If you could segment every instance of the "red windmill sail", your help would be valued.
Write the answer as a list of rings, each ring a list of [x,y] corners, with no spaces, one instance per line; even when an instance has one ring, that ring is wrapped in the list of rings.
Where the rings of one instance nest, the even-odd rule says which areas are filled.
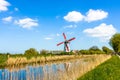
[[[57,46],[58,46],[64,43],[64,51],[66,52],[70,52],[70,50],[69,43],[76,38],[74,37],[70,39],[68,41],[64,32],[63,35],[65,41],[58,43]]]

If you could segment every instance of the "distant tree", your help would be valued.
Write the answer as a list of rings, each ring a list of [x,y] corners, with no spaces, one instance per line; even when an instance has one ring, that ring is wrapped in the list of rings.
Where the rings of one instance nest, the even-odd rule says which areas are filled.
[[[103,46],[102,49],[106,54],[110,54],[114,52],[113,51],[107,47],[105,46]]]
[[[97,47],[99,46],[92,46],[92,47],[88,49],[91,51],[102,51]]]
[[[48,51],[44,49],[43,49],[39,52],[41,53],[39,54],[46,55]]]
[[[120,33],[115,33],[117,34],[114,34],[110,40],[109,45],[110,43],[110,45],[116,53],[120,52]]]
[[[90,50],[80,50],[80,52],[79,50],[80,54],[90,54],[89,51]]]
[[[36,49],[32,48],[31,48],[27,50],[26,50],[24,54],[25,55],[29,58],[33,56],[37,56],[39,53]]]
[[[104,54],[104,52],[96,46],[91,46],[93,47],[89,48],[89,53],[92,54]]]

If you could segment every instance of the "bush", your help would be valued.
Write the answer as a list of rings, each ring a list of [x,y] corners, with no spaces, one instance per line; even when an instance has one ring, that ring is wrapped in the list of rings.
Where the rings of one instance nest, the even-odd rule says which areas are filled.
[[[88,50],[80,50],[80,53],[83,54],[90,54]]]
[[[105,46],[102,47],[103,52],[107,53],[105,54],[109,54],[113,53],[113,51],[107,47]]]
[[[88,50],[91,51],[101,51],[97,46],[93,46]]]
[[[99,49],[91,49],[87,50],[80,50],[80,53],[83,54],[87,55],[90,54],[104,54],[106,52],[104,52]]]
[[[0,54],[0,67],[4,66],[6,63],[4,62],[6,62],[8,57],[7,54]]]
[[[27,50],[26,50],[24,54],[28,59],[29,59],[34,56],[34,57],[38,57],[36,56],[40,53],[36,50],[37,49],[31,48]]]
[[[57,55],[72,55],[74,53],[72,52],[61,52],[61,53]]]
[[[41,56],[42,55],[46,55],[47,54],[47,50],[44,49],[40,51]]]

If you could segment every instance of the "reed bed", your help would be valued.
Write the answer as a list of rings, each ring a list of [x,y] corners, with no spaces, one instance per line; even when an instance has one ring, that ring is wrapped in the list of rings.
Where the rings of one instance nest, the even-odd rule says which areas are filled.
[[[77,80],[78,77],[80,77],[89,71],[93,69],[100,64],[107,60],[111,58],[111,56],[109,55],[94,55],[90,56],[83,56],[83,58],[78,59],[80,60],[75,60],[75,62],[68,62],[64,63],[64,69],[66,70],[62,70],[62,69],[58,67],[58,69],[56,73],[56,75],[54,72],[54,70],[53,72],[51,68],[47,69],[49,70],[44,70],[44,76],[43,80]],[[55,74],[52,74],[53,73]]]
[[[113,55],[115,56],[113,56],[108,60],[98,66],[94,69],[90,71],[81,77],[76,80],[120,80],[120,60],[119,56]]]
[[[99,54],[101,55],[80,55],[74,56],[76,55],[71,55],[55,56],[49,56],[45,57],[45,56],[34,57],[30,59],[28,59],[25,57],[18,57],[14,58],[10,57],[8,58],[7,63],[6,61],[8,67],[11,66],[13,67],[10,68],[10,72],[15,71],[15,70],[12,69],[16,69],[16,71],[20,71],[19,70],[19,68],[15,68],[17,65],[17,67],[19,66],[23,66],[21,67],[25,66],[22,64],[34,63],[34,65],[32,65],[32,69],[35,69],[36,67],[37,75],[38,76],[33,76],[35,75],[35,71],[31,72],[30,71],[29,67],[24,67],[23,69],[27,70],[26,71],[26,80],[32,80],[30,79],[35,80],[33,79],[40,80],[78,80],[76,79],[80,77],[89,71],[93,69],[100,64],[107,60],[111,58],[111,55]],[[61,63],[65,65],[62,68],[60,64],[55,64],[57,69],[56,72],[51,65],[52,65],[58,61],[63,62]],[[43,70],[43,74],[41,76],[41,74],[38,69],[39,69],[40,65],[41,64],[43,63],[46,65],[41,65]],[[48,64],[49,63],[50,63],[52,64]],[[48,67],[45,67],[46,66]]]
[[[77,80],[77,78],[83,75],[89,71],[93,69],[97,66],[110,58],[112,57],[109,55],[95,55],[93,56],[88,58],[84,58],[83,60],[80,61],[82,62],[74,63],[72,67],[71,65],[71,68],[68,70],[66,70],[66,74],[67,74],[64,80]]]
[[[7,66],[14,65],[26,64],[33,63],[42,63],[51,62],[64,60],[68,60],[78,58],[82,57],[81,56],[69,55],[65,55],[61,56],[45,56],[33,57],[30,59],[25,58],[27,57],[9,57],[6,62]]]

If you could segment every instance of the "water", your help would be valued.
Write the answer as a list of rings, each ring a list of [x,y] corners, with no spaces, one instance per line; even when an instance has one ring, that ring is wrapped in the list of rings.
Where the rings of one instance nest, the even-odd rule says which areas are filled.
[[[61,78],[63,77],[61,76],[65,76],[64,73],[65,73],[69,70],[73,63],[74,62],[64,62],[66,63],[52,64],[40,65],[36,65],[32,66],[34,65],[29,65],[23,68],[17,69],[14,68],[10,70],[11,69],[0,69],[0,80],[57,80]]]
[[[76,76],[78,76],[78,73],[81,73],[79,72],[84,70],[83,69],[82,67],[86,67],[84,66],[88,65],[88,62],[83,59],[78,59],[80,60],[76,60],[65,62],[60,63],[46,64],[42,65],[38,64],[33,65],[29,65],[22,67],[23,68],[17,66],[16,68],[15,66],[11,68],[0,69],[0,80],[75,80]]]

